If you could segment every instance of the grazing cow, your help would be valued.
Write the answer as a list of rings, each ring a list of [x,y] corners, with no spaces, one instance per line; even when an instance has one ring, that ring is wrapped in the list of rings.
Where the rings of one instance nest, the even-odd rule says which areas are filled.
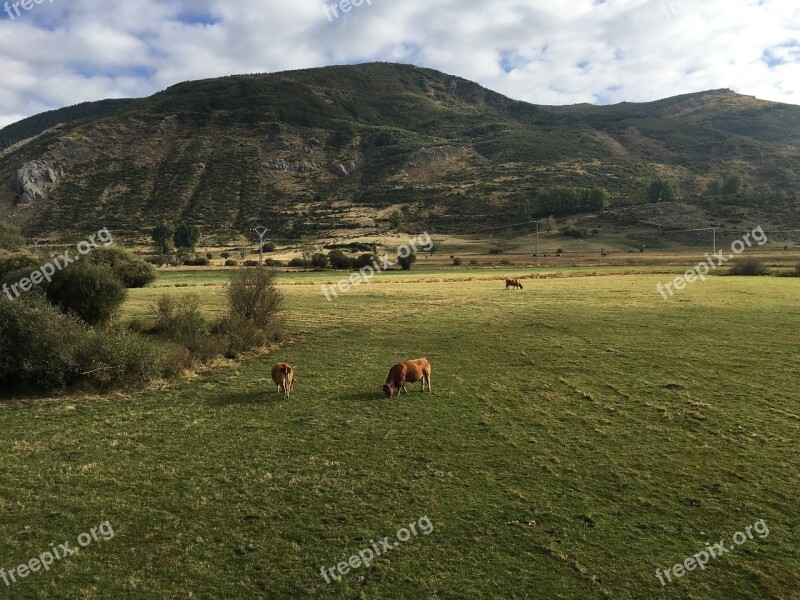
[[[422,387],[421,391],[425,391],[425,384],[427,383],[429,394],[431,391],[431,366],[427,358],[423,358],[415,360],[409,360],[402,363],[396,364],[391,368],[385,384],[380,388],[384,393],[387,398],[393,397],[395,389],[397,392],[397,396],[400,396],[401,391],[409,394],[404,384],[422,382]]]
[[[293,387],[295,381],[293,368],[286,363],[280,362],[273,367],[271,375],[273,380],[277,387],[277,394],[283,394],[285,399],[288,399]]]
[[[506,291],[510,288],[515,289],[523,289],[523,287],[519,280],[513,279],[507,279],[505,280],[506,284]]]

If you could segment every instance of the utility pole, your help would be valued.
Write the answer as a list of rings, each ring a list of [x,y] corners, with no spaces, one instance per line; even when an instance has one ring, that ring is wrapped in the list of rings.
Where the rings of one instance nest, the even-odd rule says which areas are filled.
[[[714,254],[718,253],[717,252],[716,236],[717,228],[715,225],[713,228],[713,246]]]
[[[259,265],[263,264],[263,250],[264,242],[266,234],[270,232],[270,230],[262,226],[259,226],[251,229],[253,231],[258,235],[259,239]]]
[[[539,234],[539,226],[541,219],[535,221],[536,225],[536,266],[539,267],[540,265],[540,257]]]

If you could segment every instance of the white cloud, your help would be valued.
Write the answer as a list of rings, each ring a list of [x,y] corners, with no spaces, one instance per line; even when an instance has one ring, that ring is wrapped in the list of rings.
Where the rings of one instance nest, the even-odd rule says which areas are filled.
[[[39,3],[12,20],[0,12],[0,125],[52,108],[101,98],[148,95],[180,81],[238,73],[263,72],[378,60],[413,63],[469,78],[511,97],[546,104],[589,102],[646,101],[687,92],[726,87],[766,99],[800,104],[800,8],[795,0],[574,0],[565,3],[548,0],[369,0],[332,22],[325,16],[322,0],[72,0]]]

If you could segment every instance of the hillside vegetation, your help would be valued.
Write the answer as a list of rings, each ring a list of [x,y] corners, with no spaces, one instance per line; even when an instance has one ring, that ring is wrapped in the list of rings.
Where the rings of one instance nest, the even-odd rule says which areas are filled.
[[[795,188],[795,174],[800,172],[800,107],[764,102],[722,89],[644,104],[554,107],[517,102],[466,80],[428,69],[392,64],[368,64],[261,75],[237,76],[179,84],[148,98],[122,104],[118,110],[51,129],[0,155],[0,217],[21,225],[28,235],[62,236],[71,232],[96,230],[99,222],[119,235],[140,236],[159,223],[193,222],[222,241],[235,238],[257,224],[267,224],[287,240],[306,234],[332,235],[418,226],[441,232],[462,232],[551,214],[555,198],[584,198],[564,210],[565,214],[599,208],[584,201],[592,189],[608,191],[606,203],[618,211],[647,201],[647,188],[658,177],[674,183],[674,193],[662,200],[684,203],[707,220],[753,221],[774,227],[800,224],[800,207]],[[708,192],[714,181],[733,175],[742,181],[732,192]]]

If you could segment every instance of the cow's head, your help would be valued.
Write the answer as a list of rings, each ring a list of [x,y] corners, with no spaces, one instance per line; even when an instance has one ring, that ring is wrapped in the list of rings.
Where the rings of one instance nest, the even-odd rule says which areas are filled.
[[[522,289],[520,290],[524,289],[522,283],[520,282],[518,282],[519,289]]]
[[[386,398],[392,397],[393,393],[393,388],[390,384],[385,384],[379,389],[384,392]]]

